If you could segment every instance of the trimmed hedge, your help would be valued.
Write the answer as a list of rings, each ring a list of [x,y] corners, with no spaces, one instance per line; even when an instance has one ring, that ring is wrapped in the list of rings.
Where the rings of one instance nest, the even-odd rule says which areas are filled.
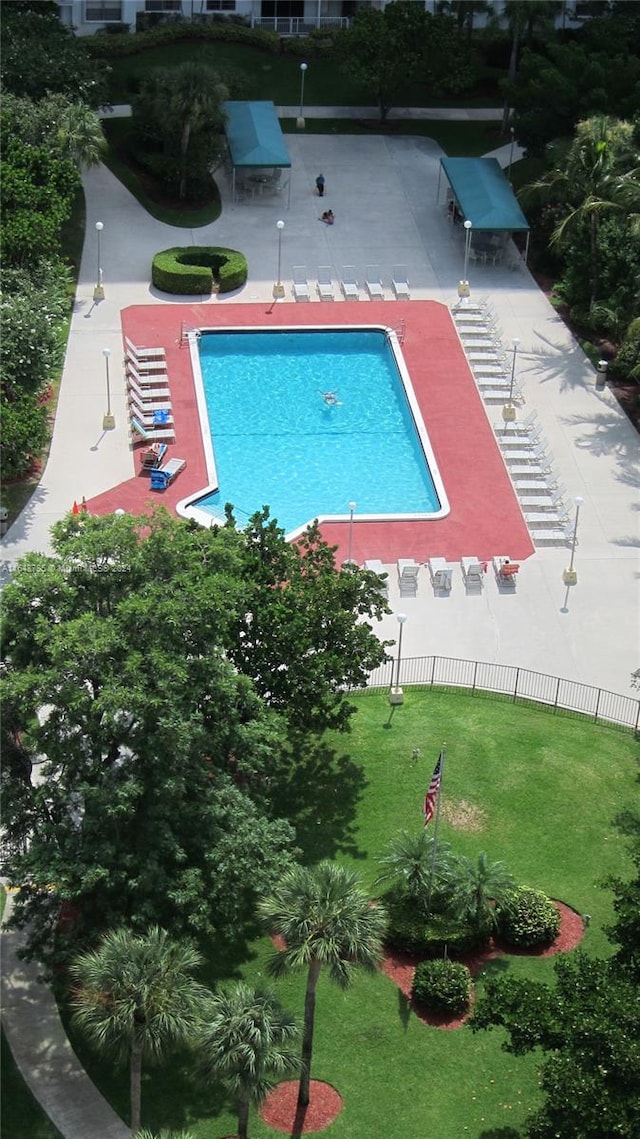
[[[508,946],[526,948],[551,944],[559,934],[560,922],[557,907],[542,891],[525,886],[512,891],[496,911],[498,935]]]
[[[384,898],[389,918],[386,942],[393,949],[416,956],[432,958],[442,957],[446,952],[448,956],[461,956],[478,949],[486,943],[492,931],[488,927],[478,930],[469,924],[456,921],[444,914],[432,913],[428,918],[421,914],[414,899],[392,890]]]
[[[258,28],[253,29],[230,22],[207,22],[173,21],[148,30],[128,35],[115,35],[97,34],[91,37],[82,37],[82,43],[93,58],[111,59],[138,54],[147,49],[161,45],[184,41],[218,41],[237,42],[262,49],[274,55],[280,52],[280,40],[276,33]]]
[[[412,988],[412,997],[418,1003],[435,1012],[457,1014],[464,1012],[468,1007],[471,994],[471,975],[467,966],[448,960],[437,960],[420,963],[416,968]]]
[[[221,247],[174,247],[156,253],[152,265],[152,284],[162,292],[180,295],[202,295],[211,293],[215,282],[220,293],[229,292],[241,287],[247,281],[248,269],[246,258],[241,252]]]

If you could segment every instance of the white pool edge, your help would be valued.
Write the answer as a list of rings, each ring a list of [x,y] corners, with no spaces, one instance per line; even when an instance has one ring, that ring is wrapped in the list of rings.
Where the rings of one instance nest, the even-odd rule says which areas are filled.
[[[219,490],[212,435],[207,408],[198,345],[200,337],[209,333],[242,334],[268,332],[377,332],[385,336],[393,354],[418,436],[440,506],[440,510],[424,513],[357,514],[357,522],[371,522],[436,521],[448,516],[451,510],[443,482],[396,331],[388,326],[367,324],[361,325],[287,325],[268,330],[263,326],[230,326],[210,328],[204,327],[190,332],[188,337],[189,349],[207,473],[207,485],[178,502],[176,509],[179,516],[195,521],[206,528],[227,522],[222,508],[217,515],[196,505],[200,500]],[[318,515],[286,534],[286,540],[295,540],[316,520],[318,524],[350,521],[350,513],[340,515]]]

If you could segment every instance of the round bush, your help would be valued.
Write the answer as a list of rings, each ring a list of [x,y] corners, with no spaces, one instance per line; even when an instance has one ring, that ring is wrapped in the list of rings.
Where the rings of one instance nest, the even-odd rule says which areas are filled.
[[[460,963],[444,960],[422,962],[416,969],[412,987],[412,996],[416,1001],[432,1011],[455,1014],[463,1012],[468,1006],[471,993],[471,976],[468,968]]]
[[[510,892],[506,899],[497,909],[496,916],[499,936],[507,944],[514,947],[527,948],[547,945],[553,942],[558,935],[560,922],[557,906],[541,891],[526,887],[522,887]]]
[[[156,253],[152,265],[152,283],[158,290],[177,295],[197,295],[210,294],[215,281],[219,292],[224,293],[239,288],[246,282],[248,271],[246,259],[241,252],[221,247],[175,247]]]

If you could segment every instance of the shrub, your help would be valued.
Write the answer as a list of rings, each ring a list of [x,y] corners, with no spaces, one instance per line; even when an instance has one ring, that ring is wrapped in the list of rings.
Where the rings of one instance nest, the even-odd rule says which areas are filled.
[[[496,913],[499,937],[510,946],[524,948],[551,944],[558,935],[560,923],[558,911],[554,903],[542,892],[532,888],[522,887],[513,891],[497,909]]]
[[[199,295],[211,293],[215,281],[219,292],[228,292],[240,287],[246,282],[248,271],[246,259],[241,252],[221,247],[175,247],[156,253],[152,265],[152,282],[155,287],[164,292],[181,295]]]
[[[428,917],[420,912],[415,900],[403,891],[396,889],[386,893],[384,900],[389,917],[387,944],[394,950],[421,957],[438,958],[446,953],[452,956],[460,956],[478,949],[487,941],[490,932],[488,928],[477,929],[469,923],[462,922],[442,914],[432,912]]]
[[[182,41],[186,39],[190,41],[199,40],[237,42],[256,47],[276,55],[280,49],[280,40],[276,33],[259,28],[250,28],[231,21],[220,22],[194,23],[190,21],[173,21],[127,36],[116,36],[98,35],[82,38],[82,46],[92,58],[112,59],[137,54],[149,48]]]
[[[412,996],[414,1000],[432,1011],[455,1014],[459,1014],[468,1008],[471,992],[471,976],[467,966],[447,960],[436,960],[422,963],[416,967],[412,988]]]

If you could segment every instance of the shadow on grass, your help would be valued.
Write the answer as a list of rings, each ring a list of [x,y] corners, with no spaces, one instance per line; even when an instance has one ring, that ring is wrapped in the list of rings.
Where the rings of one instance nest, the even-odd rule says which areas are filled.
[[[406,1032],[411,1018],[412,1012],[410,1001],[408,997],[398,987],[398,1010],[400,1022],[404,1031]]]
[[[522,1139],[522,1133],[517,1129],[510,1127],[499,1127],[484,1130],[479,1134],[479,1139]]]
[[[272,785],[273,799],[275,813],[285,817],[295,826],[297,843],[302,852],[302,861],[312,863],[325,858],[334,858],[338,852],[347,853],[355,858],[364,858],[366,853],[360,850],[353,834],[357,807],[368,784],[363,771],[348,754],[340,754],[320,741],[302,745],[294,751],[287,769],[276,776],[279,785]]]

